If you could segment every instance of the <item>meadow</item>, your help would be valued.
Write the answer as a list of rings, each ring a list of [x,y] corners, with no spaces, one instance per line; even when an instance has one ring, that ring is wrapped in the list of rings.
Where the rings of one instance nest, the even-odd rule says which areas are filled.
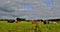
[[[7,21],[0,21],[0,32],[35,32],[35,24],[32,24],[32,22],[27,22],[23,21],[25,22],[22,21],[18,23],[7,23]],[[58,21],[58,24],[42,24],[40,21],[39,24],[38,24],[40,28],[37,28],[42,32],[60,32],[60,23]]]

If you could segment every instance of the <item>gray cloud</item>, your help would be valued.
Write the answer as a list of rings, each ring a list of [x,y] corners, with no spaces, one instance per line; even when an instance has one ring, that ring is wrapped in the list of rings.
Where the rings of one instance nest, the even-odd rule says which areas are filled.
[[[60,3],[59,5],[60,1],[60,0],[51,0],[53,1],[49,4],[46,2],[49,0],[0,0],[0,18],[8,18],[8,19],[12,18],[12,19],[16,17],[19,17],[29,19],[43,19],[56,18],[60,18],[60,14],[59,16],[60,12]],[[24,5],[32,5],[34,7],[30,10],[27,10],[23,9],[24,7]],[[50,6],[47,6],[48,5]]]
[[[0,7],[0,11],[9,12],[13,12],[15,11],[11,8],[7,7]]]

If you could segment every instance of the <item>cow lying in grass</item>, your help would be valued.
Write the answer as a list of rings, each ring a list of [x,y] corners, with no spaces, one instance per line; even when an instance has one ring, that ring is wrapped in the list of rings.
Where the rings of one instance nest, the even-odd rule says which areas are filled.
[[[57,22],[53,21],[49,22],[52,24],[57,24]]]
[[[44,24],[57,24],[57,22],[55,21],[48,21],[48,22],[44,20],[44,21],[41,22]]]
[[[14,22],[18,23],[20,20],[21,19],[17,18],[14,20],[8,20],[8,23],[14,23]]]
[[[8,23],[14,23],[16,21],[14,20],[8,20]]]
[[[13,22],[17,23],[20,21],[17,20],[8,20],[8,23],[15,23]]]
[[[14,20],[8,20],[8,23],[14,23],[14,22],[18,23],[20,21]]]

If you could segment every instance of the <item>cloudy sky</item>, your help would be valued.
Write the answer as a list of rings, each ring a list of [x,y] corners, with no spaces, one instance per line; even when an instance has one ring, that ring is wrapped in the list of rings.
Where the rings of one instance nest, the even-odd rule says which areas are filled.
[[[60,0],[0,0],[0,19],[15,19],[16,17],[30,19],[49,19],[60,18],[60,3],[59,5],[60,1]]]

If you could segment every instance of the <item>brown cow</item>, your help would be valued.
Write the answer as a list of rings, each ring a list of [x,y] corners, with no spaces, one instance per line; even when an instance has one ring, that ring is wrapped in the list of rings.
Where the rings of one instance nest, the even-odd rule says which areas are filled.
[[[39,23],[35,20],[31,23],[33,24],[37,24]]]

